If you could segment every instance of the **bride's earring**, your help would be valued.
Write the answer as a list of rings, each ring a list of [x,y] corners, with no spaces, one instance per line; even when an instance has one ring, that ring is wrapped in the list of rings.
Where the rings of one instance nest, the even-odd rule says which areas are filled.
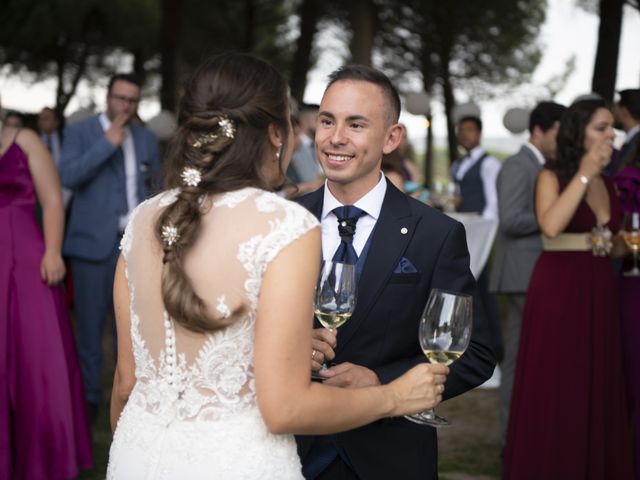
[[[279,148],[276,152],[275,158],[276,156],[276,161],[279,161],[281,157],[283,150],[283,144],[280,144]]]

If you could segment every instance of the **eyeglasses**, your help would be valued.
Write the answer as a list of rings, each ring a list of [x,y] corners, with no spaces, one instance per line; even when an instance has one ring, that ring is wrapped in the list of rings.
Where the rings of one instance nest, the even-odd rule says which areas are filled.
[[[124,103],[128,103],[134,105],[138,104],[140,100],[141,99],[137,98],[128,97],[116,94],[109,94],[110,97],[114,99]]]

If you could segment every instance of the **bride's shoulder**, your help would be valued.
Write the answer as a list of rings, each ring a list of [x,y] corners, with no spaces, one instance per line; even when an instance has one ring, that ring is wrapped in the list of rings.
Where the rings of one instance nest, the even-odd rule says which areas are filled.
[[[314,225],[319,223],[315,216],[305,208],[299,204],[283,197],[275,193],[266,191],[262,191],[260,195],[256,197],[256,205],[259,211],[266,213],[275,213],[279,212],[284,216],[291,219],[299,219],[300,221]]]

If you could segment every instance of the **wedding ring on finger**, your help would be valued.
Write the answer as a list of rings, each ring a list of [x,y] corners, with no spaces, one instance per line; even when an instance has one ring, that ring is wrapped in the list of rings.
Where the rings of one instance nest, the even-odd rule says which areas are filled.
[[[312,351],[311,358],[313,360],[315,360],[315,357],[317,352],[314,348]]]

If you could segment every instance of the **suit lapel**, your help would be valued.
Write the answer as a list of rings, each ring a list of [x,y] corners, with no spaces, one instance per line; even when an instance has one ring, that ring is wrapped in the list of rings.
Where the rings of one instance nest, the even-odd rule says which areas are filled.
[[[121,148],[117,146],[111,155],[117,160],[108,162],[109,165],[114,173],[115,177],[119,179],[123,178],[125,173],[124,168],[124,159]],[[100,113],[94,117],[93,126],[92,126],[94,138],[100,138],[105,135],[105,131],[100,120]]]
[[[324,186],[315,191],[308,194],[299,199],[298,202],[314,215],[320,222],[321,218],[323,205],[324,191]]]
[[[532,167],[536,169],[536,171],[539,171],[542,167],[538,159],[534,153],[530,148],[523,146],[521,148],[520,154],[527,158]]]
[[[371,245],[366,259],[361,278],[358,284],[358,299],[356,309],[351,319],[340,328],[338,346],[338,352],[345,346],[364,322],[380,293],[385,286],[412,238],[419,217],[412,215],[408,200],[404,194],[388,183],[387,190],[379,218],[372,233]]]

